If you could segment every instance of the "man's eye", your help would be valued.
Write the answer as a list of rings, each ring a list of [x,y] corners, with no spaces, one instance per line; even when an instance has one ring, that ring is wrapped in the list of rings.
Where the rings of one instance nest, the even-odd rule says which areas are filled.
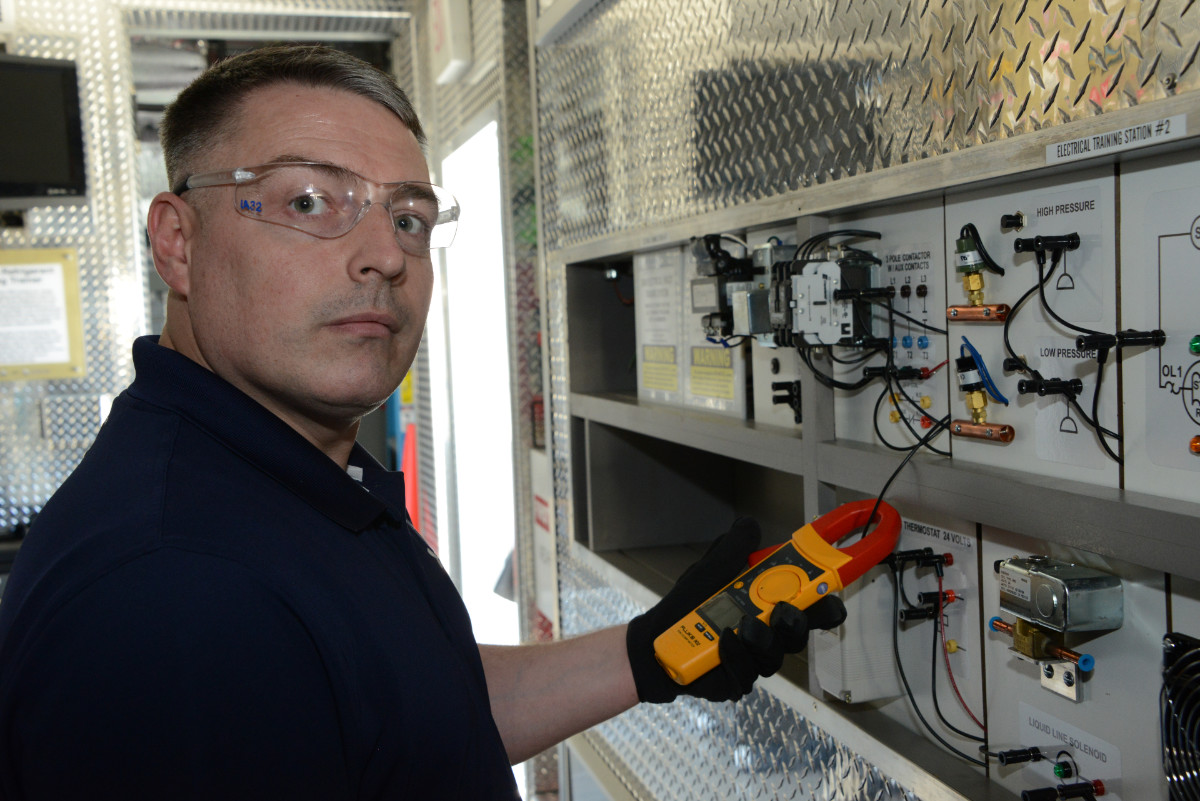
[[[325,213],[328,209],[328,205],[324,199],[318,195],[308,194],[304,194],[294,198],[287,204],[289,209],[302,215],[313,215]]]
[[[428,229],[427,223],[420,217],[410,214],[402,214],[397,216],[393,219],[398,232],[410,235],[422,235],[426,233]]]

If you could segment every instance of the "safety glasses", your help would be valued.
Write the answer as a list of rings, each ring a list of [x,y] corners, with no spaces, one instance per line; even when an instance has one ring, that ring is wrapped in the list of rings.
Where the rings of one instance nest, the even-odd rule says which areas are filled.
[[[193,189],[233,184],[236,211],[244,217],[295,229],[319,238],[330,239],[345,235],[357,225],[373,205],[381,205],[391,218],[397,242],[405,253],[426,258],[430,250],[449,246],[455,235],[459,213],[457,201],[449,192],[432,184],[420,182],[378,183],[337,165],[314,162],[277,162],[264,165],[203,173],[185,177],[171,190],[178,195]]]

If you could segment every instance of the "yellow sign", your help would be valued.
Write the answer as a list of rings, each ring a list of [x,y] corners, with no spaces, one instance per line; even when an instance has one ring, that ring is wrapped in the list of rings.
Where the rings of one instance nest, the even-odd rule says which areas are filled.
[[[399,387],[400,393],[400,399],[402,406],[411,406],[414,401],[414,372],[410,370],[403,379]]]
[[[77,250],[68,248],[0,250],[0,380],[39,380],[83,377],[86,373]]]

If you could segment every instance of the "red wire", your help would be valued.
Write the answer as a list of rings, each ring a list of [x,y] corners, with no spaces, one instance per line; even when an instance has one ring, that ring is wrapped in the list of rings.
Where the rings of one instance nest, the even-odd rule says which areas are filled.
[[[938,624],[949,681],[954,693],[963,709],[975,724],[982,730],[986,732],[986,728],[972,712],[967,705],[957,686],[952,672],[948,649],[946,642],[943,612],[943,577],[938,575]]]
[[[922,368],[922,379],[927,379],[943,367],[949,363],[947,358],[933,368]]]
[[[615,279],[612,283],[617,296],[620,302],[624,305],[634,305],[634,298],[626,298],[622,293]]]

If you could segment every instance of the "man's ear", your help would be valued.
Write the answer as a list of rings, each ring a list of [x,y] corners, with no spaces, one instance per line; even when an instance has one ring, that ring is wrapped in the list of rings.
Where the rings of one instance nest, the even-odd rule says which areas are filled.
[[[152,199],[147,219],[147,231],[156,269],[162,279],[174,293],[186,298],[190,290],[190,258],[193,237],[198,227],[195,210],[180,197],[170,192],[161,192]]]

